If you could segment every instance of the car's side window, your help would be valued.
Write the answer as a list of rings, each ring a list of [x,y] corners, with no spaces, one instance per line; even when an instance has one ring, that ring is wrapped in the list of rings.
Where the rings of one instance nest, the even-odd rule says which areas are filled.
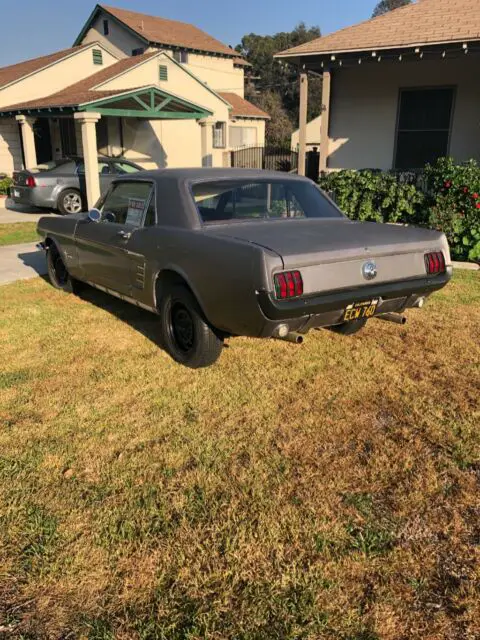
[[[130,164],[129,163],[116,161],[112,163],[113,169],[116,174],[124,175],[125,174],[134,173],[138,172],[138,168]]]
[[[99,175],[108,175],[111,173],[109,164],[107,162],[99,161],[98,164],[99,171]],[[77,174],[80,175],[85,175],[85,165],[83,161],[78,161],[77,164]]]
[[[141,226],[146,208],[150,199],[150,195],[153,190],[152,184],[147,182],[121,182],[114,185],[106,197],[101,210],[102,214],[102,218],[104,222],[137,227]]]
[[[154,226],[156,223],[156,213],[155,196],[155,192],[153,189],[152,191],[150,199],[145,217],[144,225],[145,227]]]

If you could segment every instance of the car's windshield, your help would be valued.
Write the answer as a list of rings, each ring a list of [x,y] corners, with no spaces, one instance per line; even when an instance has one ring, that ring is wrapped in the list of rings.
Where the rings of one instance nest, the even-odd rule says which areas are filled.
[[[192,192],[200,217],[204,223],[218,223],[234,220],[238,221],[249,220],[309,218],[335,218],[342,217],[341,212],[311,183],[294,180],[279,180],[267,181],[227,180],[193,183]]]

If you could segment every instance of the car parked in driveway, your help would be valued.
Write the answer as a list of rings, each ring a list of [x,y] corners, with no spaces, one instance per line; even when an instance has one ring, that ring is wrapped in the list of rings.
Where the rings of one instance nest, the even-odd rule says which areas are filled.
[[[13,184],[10,190],[10,196],[15,203],[58,210],[62,214],[78,213],[86,209],[85,167],[83,157],[72,157],[48,162],[32,169],[13,172]],[[101,156],[98,158],[99,168],[100,188],[102,193],[107,189],[114,178],[127,174],[135,173],[142,171],[141,167],[130,161],[120,158],[112,158]]]
[[[208,366],[219,357],[225,337],[238,336],[285,339],[299,344],[311,329],[328,328],[346,336],[358,332],[373,318],[404,324],[406,308],[422,308],[429,295],[445,286],[453,275],[447,238],[442,232],[412,227],[350,221],[311,180],[275,172],[230,169],[166,169],[117,178],[90,213],[39,219],[38,228],[47,257],[48,274],[54,287],[72,293],[82,281],[159,315],[159,341],[176,361],[193,368]]]

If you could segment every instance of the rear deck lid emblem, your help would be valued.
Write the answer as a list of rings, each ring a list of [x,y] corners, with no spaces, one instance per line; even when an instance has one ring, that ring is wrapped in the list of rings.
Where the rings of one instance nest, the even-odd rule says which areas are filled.
[[[368,261],[363,265],[362,270],[363,277],[367,280],[370,281],[376,278],[378,273],[376,263],[372,261]]]

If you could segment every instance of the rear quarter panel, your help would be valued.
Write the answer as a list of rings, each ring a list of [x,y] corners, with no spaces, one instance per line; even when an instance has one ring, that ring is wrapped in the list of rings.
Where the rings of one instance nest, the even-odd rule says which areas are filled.
[[[75,228],[81,215],[66,215],[68,216],[43,217],[38,221],[37,228],[38,235],[45,240],[48,239],[54,242],[61,254],[65,264],[70,273],[75,277],[78,273],[78,262],[74,239]]]

